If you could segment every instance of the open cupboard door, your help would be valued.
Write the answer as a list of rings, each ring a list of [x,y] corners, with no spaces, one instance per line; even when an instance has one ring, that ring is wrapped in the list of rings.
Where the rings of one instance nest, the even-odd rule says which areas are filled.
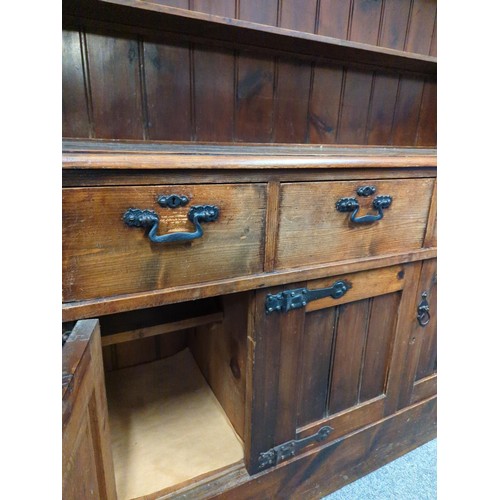
[[[82,320],[77,322],[63,347],[62,364],[62,422],[63,468],[62,472],[63,484],[62,498],[69,499],[83,498],[88,499],[117,499],[116,495],[104,378],[99,325],[98,320]]]

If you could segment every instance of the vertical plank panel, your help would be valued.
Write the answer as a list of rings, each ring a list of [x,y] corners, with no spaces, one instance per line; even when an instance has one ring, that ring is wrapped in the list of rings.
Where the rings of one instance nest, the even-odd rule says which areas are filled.
[[[250,416],[245,423],[245,462],[250,472],[258,470],[258,457],[261,452],[266,451],[275,445],[274,433],[276,424],[279,420],[278,393],[279,387],[277,382],[279,377],[281,340],[280,323],[281,316],[277,314],[266,315],[264,308],[266,293],[276,293],[283,291],[283,287],[279,287],[256,292],[255,303],[254,328],[249,330],[250,340],[250,356],[248,360],[249,371],[247,380],[250,385],[251,392],[247,394]]]
[[[372,103],[367,125],[367,144],[376,145],[384,145],[389,143],[391,139],[392,128],[398,88],[399,79],[397,75],[389,74],[385,74],[377,72],[374,77],[375,78],[373,90]]]
[[[383,393],[387,374],[392,343],[395,331],[395,326],[400,300],[400,293],[393,293],[373,298],[370,317],[364,359],[362,377],[360,387],[359,402],[367,401]]]
[[[249,55],[240,54],[238,58],[238,73],[236,103],[235,132],[235,140],[250,142],[271,142],[273,127],[273,97],[274,75],[274,59],[267,57],[253,57]]]
[[[418,380],[432,374],[436,371],[437,353],[437,319],[436,315],[437,309],[437,277],[436,260],[432,259],[424,262],[422,269],[421,289],[419,293],[425,290],[429,293],[427,299],[429,303],[431,316],[428,324],[424,327],[420,327],[420,331],[422,338],[415,380]]]
[[[155,140],[178,140],[187,141],[191,139],[190,74],[189,67],[189,47],[184,45],[170,45],[155,39],[144,39],[144,61],[149,124],[149,138]]]
[[[239,0],[240,8],[239,19],[248,21],[272,26],[276,26],[277,24],[278,0]]]
[[[349,39],[353,41],[365,43],[373,45],[377,44],[379,29],[381,13],[382,0],[354,0],[352,15],[351,28]]]
[[[314,33],[315,27],[316,14],[317,0],[282,0],[282,4],[280,26],[285,28],[310,33]]]
[[[341,94],[342,80],[343,71],[341,67],[317,66],[314,69],[314,79],[310,105],[308,126],[309,130],[308,135],[311,143],[335,143],[338,124],[338,118]]]
[[[291,311],[281,316],[281,341],[279,375],[279,387],[278,398],[279,417],[275,423],[275,443],[278,444],[289,441],[295,436],[297,425],[297,415],[299,403],[299,397],[297,383],[301,376],[301,364],[303,333],[305,318],[305,314],[304,310],[299,310],[295,311]],[[304,283],[298,286],[305,286]]]
[[[363,352],[367,330],[369,306],[370,300],[366,299],[342,305],[340,310],[336,335],[329,404],[329,415],[341,411],[357,404],[358,400],[358,388]]]
[[[234,82],[234,56],[231,51],[209,48],[197,47],[194,51],[194,74],[196,118],[196,140],[203,141],[233,141]]]
[[[192,0],[192,10],[225,17],[236,18],[236,12],[235,8],[236,2],[235,0]]]
[[[385,0],[384,5],[383,19],[380,37],[380,45],[384,47],[391,48],[398,50],[403,50],[405,43],[410,11],[412,0]]]
[[[424,82],[423,78],[410,76],[405,75],[401,77],[399,91],[398,100],[394,117],[392,144],[401,146],[414,145],[416,141],[416,135],[419,118]]]
[[[342,0],[321,0],[320,7],[318,27],[318,34],[347,40],[349,20],[349,15],[352,1]]]
[[[275,142],[288,143],[305,143],[307,136],[307,121],[311,67],[309,63],[298,61],[279,60],[279,73],[277,86],[276,105],[276,112],[274,124],[275,132]]]
[[[272,142],[274,101],[274,84],[275,62],[273,57],[257,56],[246,53],[240,53],[237,62],[237,77],[235,129],[235,140],[250,142]],[[263,0],[239,0],[239,18],[245,20],[273,26],[277,25],[277,12],[278,0],[267,1]]]
[[[101,138],[128,139],[143,139],[143,130],[142,105],[140,90],[139,61],[139,51],[137,39],[125,37],[121,34],[115,33],[102,34],[88,33],[87,38],[89,61],[89,69],[93,103],[93,112],[96,137]]]
[[[347,69],[346,74],[344,96],[342,106],[337,142],[343,144],[363,144],[365,139],[365,134],[371,90],[372,78],[373,72],[354,69]]]
[[[301,377],[299,381],[299,404],[297,420],[297,425],[302,426],[324,417],[327,404],[330,365],[334,323],[337,308],[328,308],[308,313],[305,320],[302,357]]]
[[[437,15],[434,24],[434,26],[429,55],[436,57],[437,57]]]
[[[423,92],[421,110],[417,133],[417,138],[416,145],[421,146],[435,146],[437,142],[437,88],[436,81],[428,81],[425,82]]]
[[[63,30],[62,75],[62,133],[63,137],[90,137],[90,126],[87,108],[84,73],[80,40],[80,35],[78,31],[69,31]]]
[[[406,46],[405,50],[411,52],[423,54],[429,54],[436,15],[436,0],[414,0],[410,21]]]

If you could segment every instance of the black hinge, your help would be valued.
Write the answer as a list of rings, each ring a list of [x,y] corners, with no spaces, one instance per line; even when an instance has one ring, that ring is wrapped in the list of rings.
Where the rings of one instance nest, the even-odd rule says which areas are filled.
[[[324,426],[315,434],[299,440],[293,440],[280,445],[260,454],[258,459],[259,469],[263,469],[274,466],[291,457],[295,456],[296,452],[314,442],[320,442],[326,439],[334,429],[328,426]]]
[[[308,302],[322,298],[329,297],[337,299],[343,296],[351,287],[350,283],[343,280],[339,280],[330,287],[316,290],[309,290],[306,288],[300,288],[281,292],[277,294],[268,294],[266,298],[265,307],[266,313],[270,313],[277,311],[286,312],[306,306]]]

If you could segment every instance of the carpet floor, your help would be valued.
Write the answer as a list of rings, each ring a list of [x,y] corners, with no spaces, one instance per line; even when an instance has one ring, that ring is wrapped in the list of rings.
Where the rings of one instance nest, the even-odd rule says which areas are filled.
[[[323,498],[322,500],[435,500],[437,496],[437,441],[433,440],[362,478]]]

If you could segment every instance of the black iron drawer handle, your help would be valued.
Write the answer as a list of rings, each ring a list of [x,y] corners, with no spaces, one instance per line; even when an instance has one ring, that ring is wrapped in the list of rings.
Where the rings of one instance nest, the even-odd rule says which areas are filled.
[[[188,213],[188,218],[194,225],[196,229],[194,232],[182,232],[159,235],[157,233],[160,218],[156,212],[151,210],[144,210],[132,208],[128,209],[123,215],[123,219],[126,225],[130,227],[141,227],[149,229],[148,238],[155,243],[164,243],[193,240],[203,236],[203,230],[200,223],[211,222],[217,220],[219,213],[219,207],[211,205],[203,205],[201,206],[195,206],[191,207]]]
[[[430,313],[430,307],[427,300],[428,295],[426,291],[421,294],[422,299],[417,308],[417,319],[421,327],[425,327],[429,323],[431,318]]]
[[[368,215],[357,217],[356,216],[360,208],[359,203],[356,199],[351,197],[339,199],[336,203],[336,208],[338,211],[343,213],[348,212],[352,212],[350,218],[352,222],[360,224],[367,223],[372,223],[382,219],[383,217],[383,210],[389,208],[392,202],[392,196],[382,195],[375,197],[372,204],[373,209],[377,210],[377,215]]]

